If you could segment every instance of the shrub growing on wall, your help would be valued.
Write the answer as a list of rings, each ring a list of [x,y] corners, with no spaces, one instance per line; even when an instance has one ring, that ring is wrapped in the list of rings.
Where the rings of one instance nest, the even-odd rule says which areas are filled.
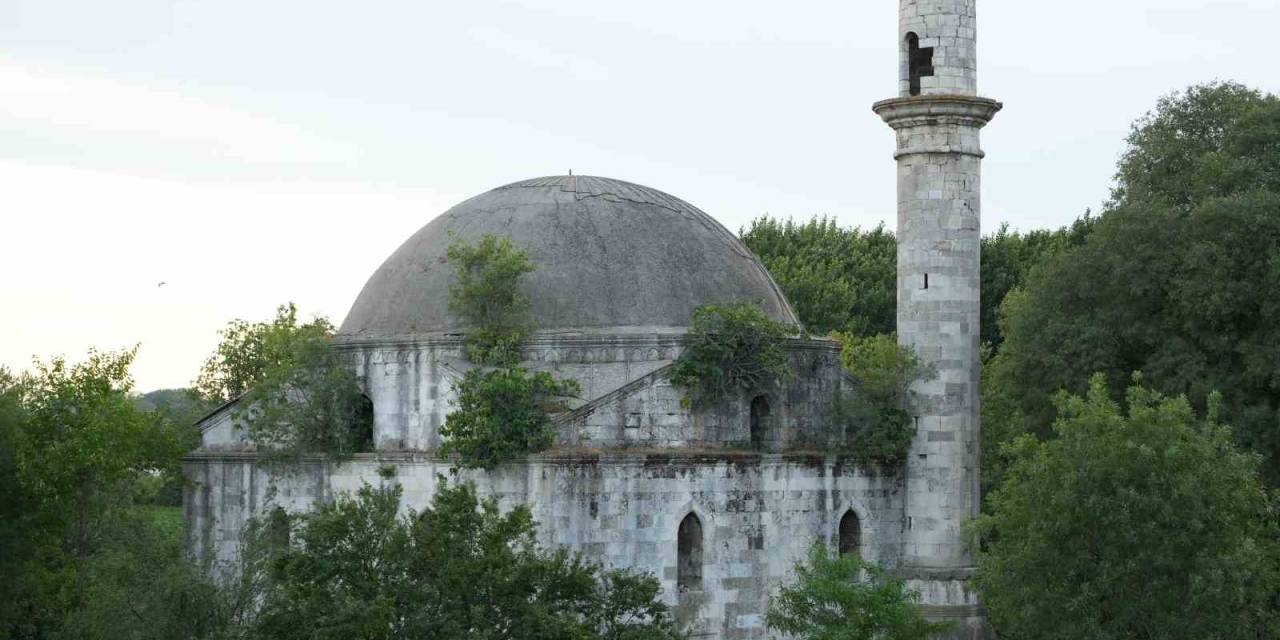
[[[447,440],[439,451],[443,454],[457,453],[463,466],[489,468],[521,455],[546,449],[555,442],[555,429],[548,413],[566,410],[565,397],[576,395],[581,388],[575,380],[558,381],[546,372],[531,372],[519,367],[521,345],[533,327],[529,318],[527,298],[519,292],[520,278],[534,270],[525,251],[514,247],[508,239],[485,234],[475,245],[459,240],[448,247],[448,258],[455,264],[457,283],[450,287],[449,309],[467,320],[466,354],[476,367],[452,384],[458,401],[440,432]]]
[[[518,289],[520,278],[534,269],[525,251],[514,247],[508,239],[486,234],[474,245],[461,240],[456,241],[447,248],[447,257],[455,266],[457,282],[449,287],[449,310],[464,319],[468,325],[466,342],[467,356],[473,362],[496,366],[512,366],[519,361],[520,345],[531,329],[528,311],[529,301]]]
[[[687,389],[689,393],[688,399],[697,404],[718,402],[736,392],[758,390],[792,378],[793,372],[782,342],[795,331],[793,326],[769,318],[757,305],[737,302],[720,305],[704,305],[694,311],[692,327],[687,336],[688,346],[674,365],[671,378],[674,383]]]
[[[194,387],[202,400],[213,405],[242,396],[235,415],[245,423],[251,440],[271,459],[291,459],[304,454],[323,454],[340,460],[372,446],[372,409],[362,391],[357,373],[332,346],[333,327],[324,317],[299,325],[296,307],[291,303],[279,307],[272,321],[252,323],[238,319],[229,323],[214,354],[204,364]]]
[[[905,458],[915,433],[908,407],[911,384],[928,373],[912,350],[898,344],[893,336],[856,337],[836,335],[843,343],[841,365],[857,382],[852,392],[838,392],[833,399],[832,420],[844,437],[845,447],[850,453],[860,458],[885,461],[897,461]]]
[[[464,466],[490,468],[519,455],[546,449],[554,443],[555,429],[547,413],[566,410],[564,398],[579,393],[579,384],[574,380],[557,381],[547,372],[530,373],[519,367],[485,370],[473,369],[453,386],[457,396],[457,409],[448,415],[441,433],[447,440],[440,450],[442,454],[458,453]]]

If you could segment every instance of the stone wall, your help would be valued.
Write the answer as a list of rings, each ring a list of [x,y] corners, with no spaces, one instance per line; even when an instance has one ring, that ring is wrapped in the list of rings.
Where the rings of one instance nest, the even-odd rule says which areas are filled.
[[[475,482],[482,495],[496,497],[505,511],[518,504],[529,504],[538,523],[541,544],[565,547],[612,566],[650,573],[662,581],[664,596],[697,638],[767,638],[763,624],[768,598],[815,540],[836,545],[840,518],[853,509],[861,525],[862,555],[887,566],[896,566],[901,545],[903,480],[896,472],[854,466],[834,457],[763,454],[612,454],[594,455],[542,455],[489,472],[461,472],[461,477]],[[278,505],[290,512],[310,511],[314,504],[369,483],[398,482],[404,490],[404,508],[419,510],[428,505],[438,486],[438,474],[450,474],[449,463],[418,454],[367,454],[341,466],[314,463],[286,476],[275,476],[257,464],[251,453],[197,452],[186,459],[185,470],[191,482],[184,499],[192,546],[201,556],[225,565],[235,562],[246,519]],[[682,592],[676,591],[677,527],[690,512],[700,520],[703,532],[703,588]],[[389,481],[377,475],[378,466],[392,464],[398,473]]]

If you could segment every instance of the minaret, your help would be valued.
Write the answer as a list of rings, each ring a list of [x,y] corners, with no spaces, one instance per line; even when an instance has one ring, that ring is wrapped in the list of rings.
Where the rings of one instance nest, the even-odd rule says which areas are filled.
[[[916,433],[906,467],[906,502],[900,571],[921,594],[929,617],[960,622],[957,638],[982,638],[988,633],[984,613],[964,583],[973,573],[973,559],[963,527],[979,511],[980,225],[980,131],[1001,108],[1000,102],[976,96],[976,0],[899,0],[900,97],[875,103],[873,109],[896,133],[898,174],[897,277],[897,328],[899,343],[912,348],[936,375],[913,386]]]

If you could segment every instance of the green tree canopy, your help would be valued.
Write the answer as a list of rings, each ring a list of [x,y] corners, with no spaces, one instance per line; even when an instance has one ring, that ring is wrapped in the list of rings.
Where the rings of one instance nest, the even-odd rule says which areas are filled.
[[[990,497],[990,513],[981,517],[974,528],[985,543],[976,584],[1000,634],[1026,640],[1241,639],[1277,637],[1277,532],[1274,506],[1257,473],[1257,457],[1237,450],[1228,429],[1217,424],[1214,411],[1201,421],[1184,398],[1169,398],[1136,384],[1127,391],[1126,410],[1111,400],[1104,377],[1094,376],[1087,397],[1060,397],[1054,438],[1044,441],[1025,435],[1010,446],[1014,462],[1003,485]]]
[[[895,336],[856,337],[837,334],[842,343],[841,364],[857,383],[849,392],[837,392],[833,400],[832,423],[843,433],[845,449],[859,458],[891,462],[905,460],[916,430],[908,410],[911,385],[919,379],[930,377],[934,374],[923,366],[913,350],[898,344]]]
[[[769,604],[766,620],[770,630],[783,632],[798,640],[929,640],[950,626],[926,621],[918,606],[919,594],[907,588],[904,581],[853,554],[836,555],[819,542],[811,548],[808,558],[797,566],[795,581],[782,587]]]
[[[1102,372],[1118,385],[1134,371],[1143,370],[1148,384],[1165,393],[1186,394],[1194,406],[1203,409],[1212,390],[1224,393],[1223,418],[1235,426],[1240,441],[1268,457],[1264,469],[1271,482],[1280,481],[1280,366],[1280,304],[1272,294],[1280,284],[1280,194],[1273,172],[1280,161],[1280,100],[1228,84],[1198,86],[1162,101],[1158,110],[1138,123],[1118,175],[1116,204],[1093,222],[1086,244],[1055,254],[1032,272],[1023,288],[1007,298],[1000,313],[1005,342],[993,360],[985,404],[1002,409],[983,420],[994,432],[1013,434],[1029,431],[1048,436],[1054,413],[1052,398],[1059,389],[1082,393],[1092,372]]]
[[[354,496],[346,496],[298,518],[288,546],[270,563],[263,606],[254,629],[256,636],[273,640],[430,639],[476,638],[659,640],[677,637],[668,609],[659,599],[660,585],[654,578],[604,569],[564,551],[543,551],[536,545],[534,523],[527,507],[520,506],[503,515],[494,500],[479,500],[471,484],[450,486],[442,482],[429,510],[400,515],[400,489],[364,487]]]
[[[855,337],[871,337],[896,331],[896,241],[892,233],[881,226],[869,230],[839,227],[834,219],[820,216],[803,223],[763,216],[740,234],[745,244],[758,255],[789,300],[806,330],[821,336],[836,332]],[[1087,214],[1066,228],[1018,233],[1003,225],[982,240],[982,340],[998,346],[1002,340],[996,314],[1007,293],[1020,286],[1035,265],[1057,252],[1085,243],[1094,219]]]
[[[85,362],[71,363],[60,357],[36,363],[31,371],[18,377],[0,370],[0,481],[4,486],[0,499],[0,638],[45,638],[57,633],[67,612],[83,608],[92,596],[93,575],[86,568],[107,547],[117,520],[132,507],[138,483],[175,472],[188,432],[157,414],[140,411],[130,394],[133,382],[128,371],[137,350],[118,352],[91,352]]]
[[[688,399],[694,403],[715,403],[730,397],[732,393],[764,389],[793,375],[789,358],[783,346],[784,340],[795,331],[794,327],[771,319],[756,303],[736,302],[727,304],[699,306],[694,312],[686,349],[673,365],[671,381],[689,391]]]
[[[1184,91],[1161,98],[1155,109],[1136,122],[1127,140],[1128,146],[1119,163],[1113,197],[1116,205],[1165,205],[1185,214],[1209,199],[1258,190],[1280,191],[1280,99],[1231,81],[1193,85]]]
[[[468,359],[476,363],[497,366],[511,366],[519,362],[521,343],[532,328],[529,316],[529,301],[519,288],[521,278],[534,270],[526,251],[513,246],[509,239],[486,234],[475,245],[458,239],[447,248],[447,257],[455,266],[456,282],[449,287],[449,309],[466,321],[468,331],[466,341]]]
[[[372,404],[363,394],[355,369],[332,347],[333,326],[321,316],[300,325],[294,304],[280,305],[273,320],[253,323],[239,319],[232,321],[222,332],[223,340],[203,366],[194,386],[198,395],[208,403],[242,398],[235,414],[246,423],[251,440],[272,460],[290,460],[304,454],[322,454],[341,460],[373,446]]]
[[[458,399],[456,409],[447,415],[440,434],[446,439],[440,450],[441,454],[457,453],[463,466],[489,469],[518,456],[547,449],[555,443],[556,430],[549,413],[567,410],[566,398],[578,394],[581,389],[575,380],[558,381],[548,372],[529,372],[519,366],[492,370],[472,369],[453,385]]]
[[[867,230],[839,227],[835,220],[818,216],[803,224],[764,216],[752,221],[750,227],[740,233],[743,242],[756,253],[784,292],[808,331],[820,335],[836,331],[860,336],[894,332],[896,301],[896,244],[893,234],[882,226]]]
[[[296,363],[298,342],[326,339],[333,335],[334,327],[326,318],[316,318],[307,323],[299,324],[296,307],[292,302],[279,307],[274,318],[264,322],[251,322],[241,319],[232,320],[220,333],[221,340],[215,351],[204,363],[193,385],[194,392],[210,407],[227,402],[247,392],[271,371],[292,368]]]

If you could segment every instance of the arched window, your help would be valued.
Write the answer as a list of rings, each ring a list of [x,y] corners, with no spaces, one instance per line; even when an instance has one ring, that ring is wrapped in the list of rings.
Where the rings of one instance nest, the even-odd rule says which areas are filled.
[[[374,407],[370,397],[362,394],[356,401],[352,428],[357,450],[362,451],[372,451],[375,443],[374,422]]]
[[[852,510],[848,510],[841,519],[839,525],[839,553],[842,555],[853,553],[859,553],[861,544],[861,533],[860,524],[857,514]]]
[[[680,523],[677,534],[677,589],[681,592],[702,589],[703,554],[703,534],[702,525],[698,517],[691,512]]]
[[[934,47],[920,48],[919,43],[919,36],[913,32],[909,32],[906,37],[908,68],[909,92],[911,96],[918,96],[921,92],[921,84],[920,77],[934,76],[933,61]]]
[[[763,448],[768,430],[768,418],[770,414],[770,407],[767,398],[763,395],[758,395],[751,401],[750,410],[750,420],[749,424],[751,445],[757,450]]]

